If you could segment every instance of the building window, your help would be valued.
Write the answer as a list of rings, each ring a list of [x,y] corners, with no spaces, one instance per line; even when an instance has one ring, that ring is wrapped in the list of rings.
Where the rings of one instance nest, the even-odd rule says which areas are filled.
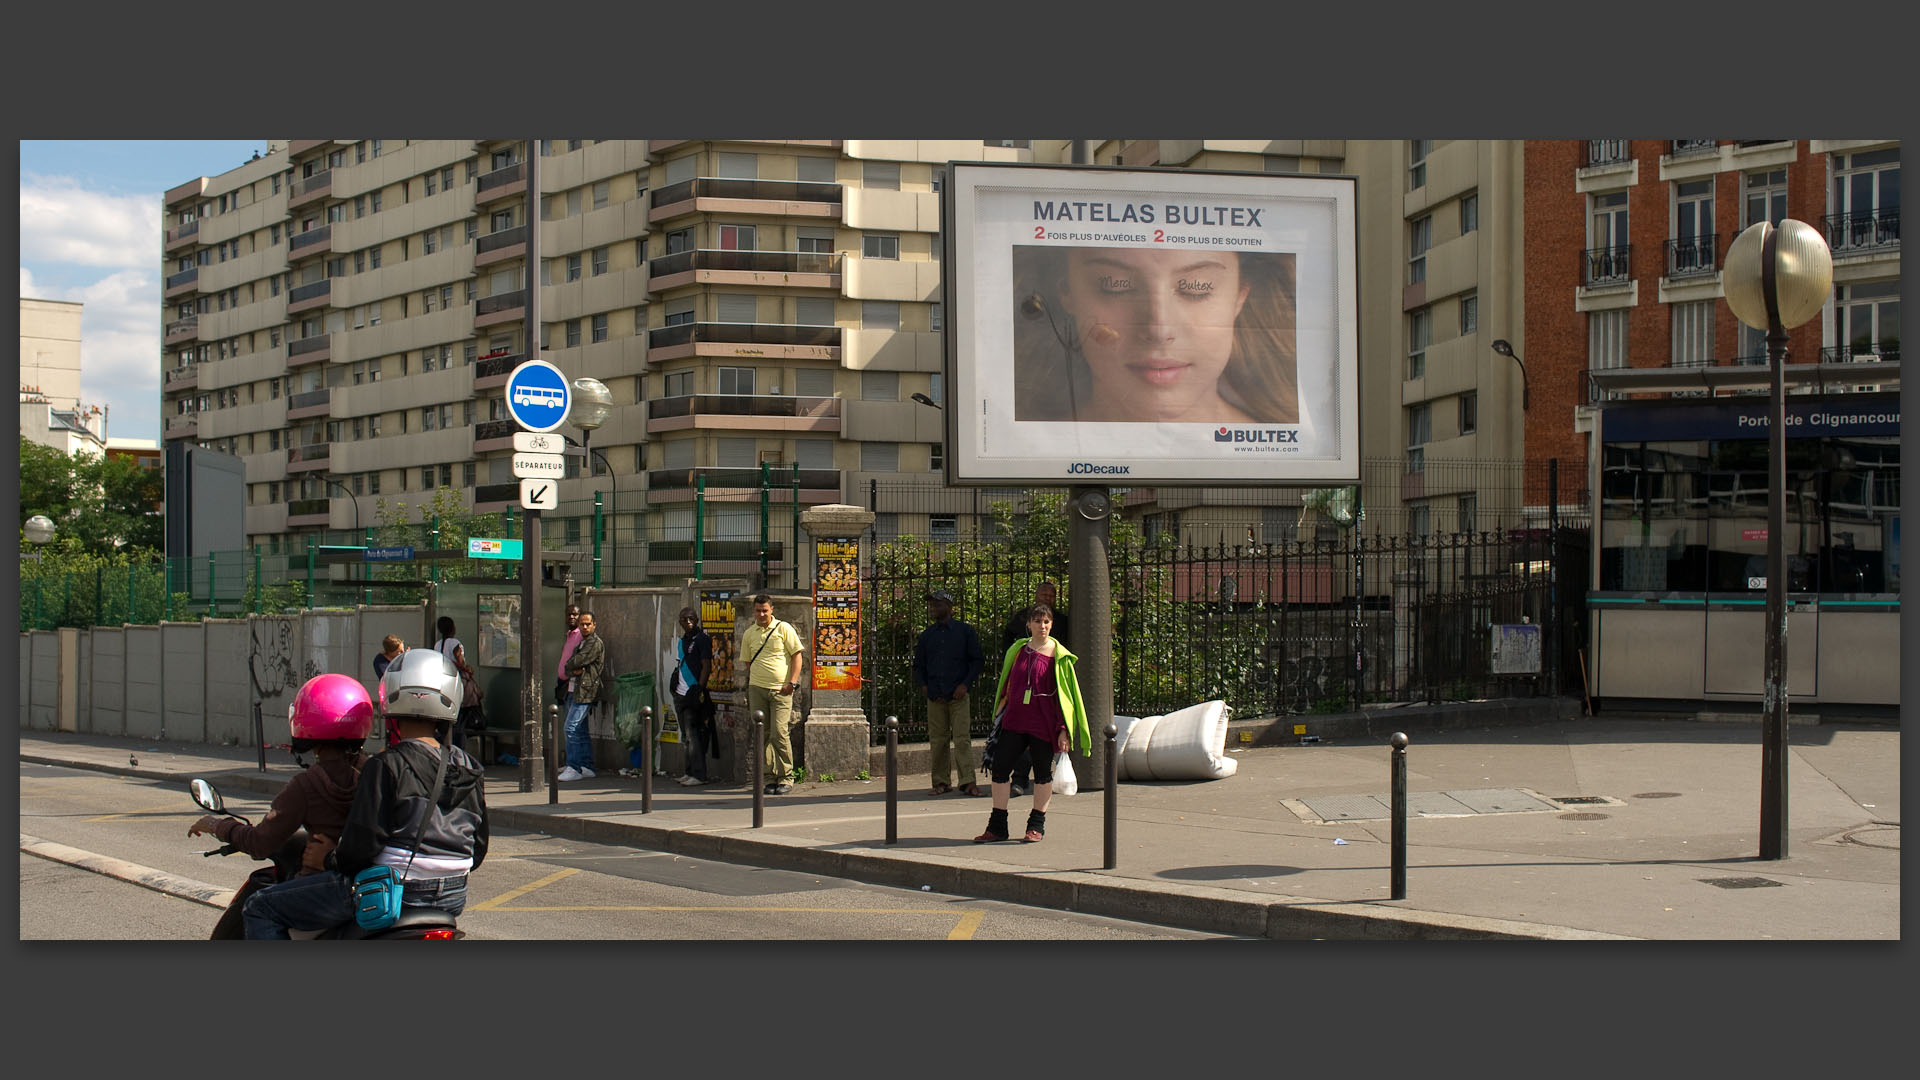
[[[1408,315],[1408,354],[1405,378],[1418,379],[1424,377],[1424,353],[1431,344],[1432,330],[1431,308],[1422,308]]]
[[[610,198],[610,181],[601,181],[594,184],[592,188],[592,209],[599,209],[607,206]]]
[[[1675,367],[1697,367],[1714,365],[1713,330],[1715,302],[1710,301],[1670,304],[1672,335],[1671,363]]]
[[[861,401],[899,401],[898,372],[865,370],[861,374]]]
[[[565,327],[565,347],[571,348],[580,345],[580,323],[578,319],[566,320]]]
[[[718,322],[748,324],[758,322],[758,297],[753,294],[736,294],[728,293],[715,296],[717,318]]]
[[[1899,356],[1900,282],[1893,280],[1842,286],[1836,292],[1836,336],[1841,346],[1835,359],[1841,361],[1898,360]]]
[[[380,494],[380,480],[381,474],[378,470],[368,474],[368,493],[376,495]]]
[[[755,369],[748,367],[719,367],[717,371],[717,393],[733,395],[750,395],[755,393]]]
[[[689,227],[667,233],[665,237],[665,253],[669,255],[694,250],[695,246],[694,230]]]
[[[1408,434],[1407,473],[1424,472],[1424,446],[1432,440],[1431,404],[1425,402],[1406,408],[1406,415]]]
[[[1765,221],[1778,225],[1787,215],[1787,169],[1780,169],[1749,173],[1744,176],[1745,201],[1743,227]]]
[[[1469,493],[1460,495],[1458,499],[1458,530],[1463,533],[1471,533],[1477,531],[1477,495]]]
[[[1627,331],[1628,311],[1624,310],[1588,312],[1588,370],[1609,370],[1628,366]]]
[[[605,313],[592,316],[591,323],[591,342],[601,342],[606,340],[608,336],[608,317]]]
[[[425,196],[431,196],[437,193],[437,178],[436,174],[432,172],[428,172],[423,176],[424,192]]]
[[[1432,238],[1432,216],[1427,214],[1411,223],[1409,231],[1409,284],[1419,283],[1426,280],[1425,255],[1431,246]]]
[[[869,189],[898,190],[900,185],[900,173],[899,164],[894,162],[885,162],[869,161],[863,163],[862,176],[862,186]]]
[[[929,330],[933,332],[939,332],[943,330],[943,307],[941,303],[936,302],[929,305]]]
[[[582,193],[578,188],[567,192],[567,217],[578,216],[582,213]]]
[[[664,314],[664,325],[668,327],[693,323],[695,319],[695,300],[689,297],[669,301]]]
[[[436,230],[429,229],[421,235],[423,250],[423,254],[429,255],[435,253],[438,249]]]
[[[572,282],[580,279],[582,272],[582,258],[578,253],[566,256],[566,266],[565,281]]]
[[[929,539],[938,542],[953,542],[958,540],[957,515],[929,515]]]
[[[1406,509],[1409,535],[1418,536],[1426,536],[1430,534],[1431,523],[1430,506],[1427,500],[1421,499],[1406,502]]]
[[[1459,431],[1462,435],[1471,434],[1477,431],[1477,392],[1470,391],[1462,394],[1459,399]]]
[[[936,472],[943,471],[944,465],[944,446],[940,443],[929,444],[929,469]]]
[[[1668,268],[1669,277],[1675,277],[1698,273],[1710,273],[1714,267],[1714,250],[1713,179],[1700,180],[1674,184],[1673,240]]]
[[[462,486],[468,488],[475,486],[477,474],[476,463],[469,461],[462,464]]]
[[[899,303],[895,301],[862,301],[862,328],[870,329],[899,330]]]
[[[716,245],[721,250],[733,250],[750,251],[756,249],[756,234],[754,226],[747,225],[723,224],[716,226]]]
[[[1433,147],[1433,139],[1409,140],[1408,190],[1415,190],[1425,186],[1427,181],[1426,160]]]
[[[872,472],[898,472],[898,443],[890,442],[861,442],[861,471]]]
[[[1627,279],[1629,243],[1627,192],[1621,191],[1591,196],[1585,285],[1624,283]]]
[[[1835,256],[1874,249],[1897,250],[1899,239],[1899,201],[1900,169],[1898,148],[1833,156],[1834,172],[1829,204],[1833,212],[1828,239]]]
[[[694,374],[692,370],[668,373],[663,378],[663,394],[667,397],[676,397],[689,396],[694,393],[693,384]]]
[[[1471,294],[1462,298],[1460,302],[1460,336],[1468,336],[1477,332],[1478,322],[1478,307],[1477,294]]]
[[[870,235],[863,237],[863,257],[871,259],[882,259],[897,260],[899,256],[899,239],[897,235]]]
[[[423,491],[432,491],[435,485],[435,466],[428,465],[421,468],[420,473],[420,486]]]
[[[381,267],[382,261],[382,248],[378,244],[368,249],[368,263],[369,269],[377,269]]]
[[[376,214],[380,212],[382,208],[382,193],[379,191],[373,191],[369,196],[370,212]]]
[[[1463,235],[1477,230],[1479,225],[1479,202],[1477,192],[1463,197],[1460,204],[1460,230]]]
[[[608,272],[610,260],[610,248],[605,246],[592,249],[592,276],[601,276]]]

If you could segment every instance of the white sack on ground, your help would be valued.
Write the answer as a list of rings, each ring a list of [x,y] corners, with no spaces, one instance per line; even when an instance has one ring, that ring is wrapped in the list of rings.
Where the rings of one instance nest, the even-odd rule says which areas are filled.
[[[1223,700],[1214,700],[1161,716],[1141,718],[1129,725],[1120,756],[1121,779],[1138,780],[1220,779],[1236,773],[1238,762],[1224,754],[1229,711]]]

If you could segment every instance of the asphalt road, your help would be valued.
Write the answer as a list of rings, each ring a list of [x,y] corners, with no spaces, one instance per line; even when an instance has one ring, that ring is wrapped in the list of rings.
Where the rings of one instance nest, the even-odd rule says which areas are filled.
[[[461,927],[474,939],[551,940],[1193,940],[1219,937],[1145,924],[630,849],[565,840],[539,833],[496,833],[486,862],[472,877]],[[205,858],[198,853],[214,846],[210,837],[189,838],[185,830],[201,814],[181,785],[47,766],[20,766],[21,833],[230,890],[256,865],[243,857]],[[22,852],[21,939],[203,939],[218,915],[217,908]],[[227,807],[258,821],[269,800],[245,792],[227,792]]]

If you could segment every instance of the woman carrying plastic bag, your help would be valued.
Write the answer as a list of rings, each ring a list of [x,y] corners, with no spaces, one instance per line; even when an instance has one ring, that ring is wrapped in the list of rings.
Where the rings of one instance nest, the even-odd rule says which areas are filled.
[[[1092,750],[1090,732],[1075,672],[1076,657],[1050,635],[1054,615],[1047,605],[1037,604],[1029,611],[1028,626],[1031,636],[1014,643],[1005,653],[995,706],[1000,728],[989,765],[993,805],[986,831],[974,838],[975,844],[1009,840],[1008,814],[1013,766],[1023,751],[1030,750],[1034,768],[1034,795],[1023,838],[1028,844],[1044,838],[1046,809],[1055,791],[1055,774],[1071,745],[1084,755]],[[1072,783],[1070,766],[1059,779]]]

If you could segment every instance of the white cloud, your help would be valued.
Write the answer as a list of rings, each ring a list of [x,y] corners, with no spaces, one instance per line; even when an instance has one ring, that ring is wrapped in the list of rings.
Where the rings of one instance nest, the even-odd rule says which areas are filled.
[[[19,296],[24,298],[45,299],[38,293],[38,287],[34,284],[31,271],[24,266],[20,268]]]
[[[62,263],[109,267],[157,266],[163,236],[161,194],[125,196],[104,194],[87,190],[71,178],[24,176],[20,194],[20,257],[23,263]]]

